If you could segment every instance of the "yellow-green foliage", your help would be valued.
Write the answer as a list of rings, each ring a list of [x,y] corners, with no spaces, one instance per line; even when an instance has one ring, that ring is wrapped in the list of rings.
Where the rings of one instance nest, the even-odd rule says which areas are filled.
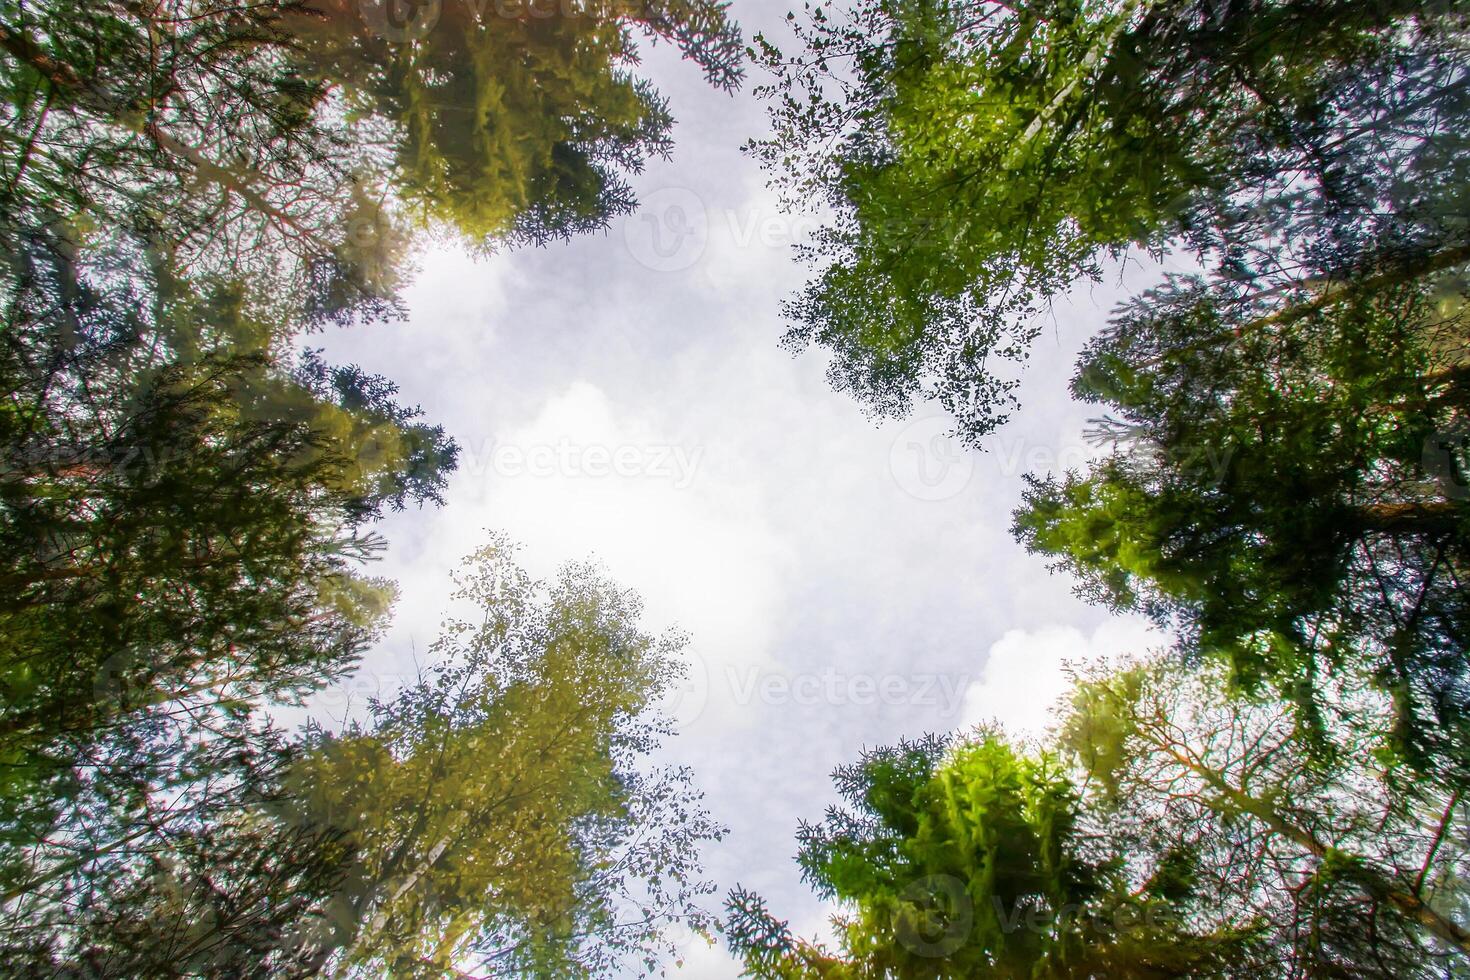
[[[448,967],[490,937],[547,949],[530,955],[554,959],[561,932],[601,924],[603,913],[587,886],[612,866],[586,828],[616,826],[631,819],[630,785],[621,767],[642,736],[639,719],[670,677],[674,640],[656,640],[636,630],[637,602],[586,566],[571,566],[546,594],[511,562],[510,548],[499,540],[471,556],[454,597],[468,606],[468,619],[450,618],[432,652],[439,662],[434,672],[375,710],[377,724],[326,738],[293,772],[300,820],[343,833],[358,857],[328,915],[342,963],[376,963],[394,972]]]

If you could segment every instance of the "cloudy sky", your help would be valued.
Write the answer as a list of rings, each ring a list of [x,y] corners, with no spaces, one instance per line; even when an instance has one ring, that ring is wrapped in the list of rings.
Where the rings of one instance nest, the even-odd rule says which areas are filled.
[[[738,882],[763,894],[802,933],[819,930],[827,914],[801,884],[792,856],[798,818],[818,818],[832,798],[829,772],[867,747],[992,719],[1035,731],[1063,683],[1063,664],[1149,644],[1138,622],[1112,619],[1071,596],[1071,584],[1014,544],[1007,531],[1025,473],[1076,466],[1089,450],[1081,438],[1089,409],[1069,401],[1065,386],[1075,354],[1120,296],[1151,278],[1142,268],[1059,303],[1036,349],[1019,417],[974,454],[946,439],[950,421],[935,407],[922,407],[908,420],[878,424],[826,384],[821,351],[793,356],[780,348],[779,302],[804,280],[789,248],[812,219],[781,214],[740,144],[765,130],[765,114],[748,92],[732,97],[704,88],[697,70],[661,47],[648,53],[646,68],[673,103],[677,150],[635,180],[643,209],[600,235],[477,261],[446,250],[425,255],[408,322],[356,328],[317,338],[331,357],[387,375],[459,440],[464,452],[442,508],[395,515],[381,529],[392,544],[382,569],[403,587],[394,627],[358,677],[317,704],[325,720],[400,682],[436,636],[450,570],[494,528],[523,543],[522,559],[533,574],[547,576],[563,561],[594,556],[646,599],[649,628],[679,627],[690,635],[690,679],[671,705],[681,731],[669,750],[695,768],[710,807],[732,832],[707,854],[707,871],[724,889]],[[727,955],[690,940],[683,975],[719,980],[739,973]],[[747,32],[780,27],[787,2],[735,2],[734,11]]]

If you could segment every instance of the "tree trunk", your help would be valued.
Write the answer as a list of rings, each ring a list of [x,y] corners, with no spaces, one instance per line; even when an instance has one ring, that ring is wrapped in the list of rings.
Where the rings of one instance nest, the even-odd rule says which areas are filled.
[[[1166,746],[1172,756],[1223,796],[1232,807],[1259,820],[1274,833],[1302,847],[1322,861],[1334,855],[1343,857],[1342,873],[1367,895],[1380,902],[1391,906],[1446,943],[1470,956],[1470,931],[1439,913],[1417,896],[1398,887],[1390,876],[1360,857],[1342,852],[1321,842],[1311,833],[1287,820],[1269,804],[1229,784],[1221,773],[1190,759]]]
[[[1398,535],[1428,536],[1454,533],[1465,521],[1464,509],[1457,502],[1442,500],[1418,502],[1392,502],[1367,505],[1358,509],[1358,522],[1362,532]]]
[[[115,124],[144,135],[165,153],[188,163],[200,177],[238,195],[255,211],[283,224],[321,252],[330,253],[333,248],[312,230],[301,225],[297,218],[274,205],[254,187],[257,181],[270,183],[255,172],[239,173],[238,168],[222,166],[210,160],[198,149],[175,138],[151,119],[147,119],[80,77],[74,68],[51,57],[30,36],[0,24],[0,47],[47,79],[56,90],[82,96],[81,105]]]

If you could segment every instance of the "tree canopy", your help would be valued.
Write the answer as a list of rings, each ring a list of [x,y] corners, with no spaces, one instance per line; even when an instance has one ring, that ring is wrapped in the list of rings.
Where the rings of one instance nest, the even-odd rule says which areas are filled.
[[[1141,849],[1176,856],[1176,867],[1202,898],[1190,920],[1252,930],[1255,958],[1232,965],[1232,975],[1429,977],[1456,971],[1470,948],[1466,919],[1463,777],[1454,771],[1405,778],[1395,757],[1381,750],[1382,733],[1395,723],[1390,699],[1347,681],[1323,695],[1328,752],[1302,752],[1300,709],[1289,701],[1235,697],[1219,668],[1196,669],[1157,656],[1113,672],[1095,671],[1075,688],[1061,718],[1056,740],[1094,791],[1093,804],[1104,823],[1143,842]]]
[[[183,733],[249,717],[266,703],[293,704],[350,668],[378,632],[395,593],[390,583],[363,574],[381,543],[365,526],[382,508],[436,500],[458,450],[444,433],[394,401],[393,385],[354,368],[332,369],[310,354],[293,358],[246,308],[232,283],[220,282],[206,294],[176,288],[165,266],[117,283],[104,265],[67,262],[45,249],[15,257],[23,289],[13,299],[0,369],[7,398],[0,424],[6,462],[0,481],[6,571],[0,617],[7,640],[0,662],[7,813],[17,850],[50,837],[53,793],[107,791],[123,824],[134,818],[131,788],[146,788],[171,751],[157,726]],[[131,757],[124,750],[137,732],[150,732]],[[152,289],[142,297],[130,287],[141,281]]]
[[[1254,302],[1282,310],[1294,296],[1361,276],[1463,265],[1468,256],[1459,201],[1466,187],[1458,151],[1466,102],[1462,9],[1455,3],[1256,2],[1166,4],[1137,0],[1096,3],[872,0],[844,10],[807,6],[805,17],[789,16],[800,41],[793,55],[758,37],[774,134],[750,145],[794,209],[819,204],[832,214],[804,252],[816,275],[787,308],[792,346],[819,343],[833,352],[831,379],[880,413],[902,413],[915,398],[936,397],[957,416],[960,435],[975,440],[1003,422],[1015,406],[1016,372],[1004,362],[1023,360],[1047,300],[1083,279],[1100,277],[1106,260],[1134,250],[1185,252]]]
[[[568,565],[548,588],[531,581],[515,566],[507,543],[499,538],[470,557],[453,596],[466,607],[451,613],[432,652],[437,661],[430,675],[389,701],[372,704],[373,724],[315,738],[292,774],[294,819],[317,835],[330,831],[351,843],[355,853],[337,893],[322,911],[322,943],[340,972],[371,963],[395,977],[471,963],[484,970],[540,977],[604,975],[630,956],[649,959],[666,949],[661,933],[674,920],[703,932],[709,920],[695,903],[714,887],[697,879],[698,847],[724,832],[704,811],[684,769],[649,767],[643,760],[667,729],[651,710],[680,671],[681,636],[652,637],[638,630],[640,602],[591,565]]]
[[[739,34],[720,3],[697,0],[539,10],[451,3],[417,36],[370,3],[46,2],[0,8],[0,584],[0,942],[15,970],[41,976],[318,975],[324,970],[447,972],[458,940],[531,970],[605,972],[626,954],[650,955],[669,916],[692,916],[697,843],[716,832],[681,772],[636,767],[658,730],[641,712],[669,675],[668,648],[636,633],[636,604],[600,580],[570,574],[536,627],[556,650],[459,650],[455,692],[428,681],[366,728],[307,736],[274,729],[270,718],[352,671],[385,626],[396,588],[367,570],[385,543],[371,528],[384,511],[442,501],[459,450],[446,432],[400,401],[394,381],[324,359],[305,336],[321,326],[398,316],[418,243],[445,234],[483,251],[596,229],[634,205],[625,179],[670,146],[668,105],[636,71],[638,39],[676,44],[718,88],[734,89],[741,75]],[[559,780],[484,843],[521,851],[521,862],[452,888],[443,873],[417,890],[397,892],[404,859],[426,860],[425,832],[484,833],[495,792],[518,792],[526,765],[498,768],[505,753],[558,755]],[[369,825],[307,808],[305,791],[349,793],[364,759],[381,763],[403,792]],[[486,780],[445,796],[432,824],[414,831],[399,820],[443,760],[422,747],[435,741]],[[307,927],[352,899],[366,916],[345,944]],[[529,592],[503,617],[532,630]],[[572,746],[532,722],[576,724]],[[436,702],[443,717],[427,730],[424,714]],[[491,862],[453,849],[445,860]]]
[[[7,870],[3,946],[13,967],[30,976],[91,970],[102,975],[440,976],[466,965],[539,977],[603,976],[631,960],[649,970],[670,947],[664,936],[671,922],[704,932],[710,920],[698,901],[714,887],[699,879],[699,848],[724,833],[705,811],[685,769],[649,763],[667,726],[652,709],[679,671],[680,636],[650,637],[639,629],[640,602],[591,565],[570,565],[549,585],[532,581],[515,564],[511,545],[496,537],[467,560],[429,672],[390,700],[371,702],[370,719],[292,739],[229,711],[182,753],[169,739],[189,730],[165,717],[129,727],[133,740],[114,749],[122,759],[140,760],[150,739],[159,740],[155,781],[135,781],[133,803],[147,815],[115,829],[104,817],[108,788],[79,785],[74,807],[58,814],[43,849]]]
[[[787,344],[828,348],[831,380],[883,414],[937,397],[973,444],[1015,410],[1018,370],[1052,300],[1132,256],[1170,256],[1190,269],[1125,302],[1083,352],[1071,393],[1098,406],[1097,456],[1076,472],[1029,475],[1013,533],[1111,611],[1145,614],[1172,633],[1171,647],[1081,673],[1043,738],[1020,742],[993,726],[866,751],[833,773],[840,804],[796,831],[803,880],[835,910],[832,942],[797,937],[760,896],[736,886],[721,924],[705,908],[700,848],[724,835],[684,768],[662,764],[659,698],[679,678],[684,637],[646,633],[638,598],[586,563],[534,582],[499,535],[466,561],[427,670],[350,722],[284,731],[276,717],[357,668],[387,625],[397,588],[369,573],[384,512],[443,502],[459,448],[386,378],[325,359],[311,331],[400,315],[418,247],[437,236],[479,253],[597,230],[635,206],[630,178],[671,148],[672,108],[638,68],[640,47],[668,42],[722,91],[739,86],[746,51],[722,0],[504,1],[0,1],[0,955],[22,976],[602,976],[661,968],[673,924],[724,935],[750,975],[775,978],[1438,977],[1461,973],[1470,950],[1470,586],[1470,408],[1467,5],[1457,0],[868,0],[789,15],[797,53],[755,38],[774,130],[749,145],[791,209],[820,209],[826,223],[801,251],[814,276],[787,308]]]
[[[1249,318],[1204,282],[1190,278],[1170,283],[1135,302],[1086,350],[1073,391],[1109,411],[1097,434],[1112,449],[1085,472],[1034,479],[1014,527],[1021,541],[1079,576],[1083,593],[1115,608],[1144,611],[1183,630],[1188,650],[1230,660],[1244,688],[1265,680],[1309,706],[1328,676],[1346,670],[1373,677],[1400,707],[1397,746],[1420,762],[1455,763],[1464,758],[1470,513],[1466,492],[1466,388],[1463,302],[1457,283],[1414,283],[1351,295],[1289,323]]]
[[[819,897],[835,901],[843,911],[833,921],[839,949],[793,937],[759,897],[738,888],[730,897],[727,935],[750,975],[775,978],[940,977],[1048,978],[1208,976],[1243,940],[1227,929],[1192,932],[1169,903],[1180,897],[1174,862],[1162,861],[1132,877],[1122,839],[1103,840],[1099,827],[1089,827],[1081,796],[1060,758],[1046,752],[1027,756],[996,733],[981,732],[971,739],[929,738],[867,753],[858,763],[836,769],[833,780],[849,808],[832,808],[822,823],[801,825],[799,864]]]
[[[634,75],[636,33],[671,41],[699,63],[711,83],[733,90],[741,75],[739,33],[715,0],[629,5],[569,6],[547,15],[526,5],[433,4],[420,33],[393,30],[381,6],[309,0],[239,6],[209,2],[79,5],[63,1],[20,6],[0,24],[0,84],[6,92],[8,160],[3,192],[8,226],[24,234],[45,227],[77,246],[121,237],[169,254],[185,276],[232,274],[243,277],[252,299],[296,323],[391,312],[414,229],[445,228],[483,246],[555,238],[600,226],[634,204],[622,177],[668,149],[671,118],[661,96]]]
[[[1064,698],[1056,724],[1042,744],[1020,745],[989,728],[874,750],[833,775],[846,806],[831,808],[822,823],[800,825],[798,862],[817,896],[834,902],[837,949],[794,936],[761,897],[737,887],[727,901],[726,938],[750,976],[766,978],[1114,977],[1247,978],[1269,976],[1439,977],[1452,974],[1467,952],[1465,810],[1458,774],[1403,781],[1376,738],[1393,717],[1389,699],[1345,684],[1331,691],[1330,754],[1300,752],[1298,708],[1287,700],[1239,698],[1220,669],[1199,669],[1153,654],[1085,672]]]

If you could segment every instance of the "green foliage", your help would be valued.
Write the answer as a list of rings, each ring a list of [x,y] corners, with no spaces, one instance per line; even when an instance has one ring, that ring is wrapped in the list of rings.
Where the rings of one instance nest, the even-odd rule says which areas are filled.
[[[1459,764],[1465,742],[1470,614],[1462,584],[1470,555],[1470,514],[1466,500],[1464,320],[1453,297],[1410,283],[1346,296],[1289,324],[1258,318],[1196,281],[1186,280],[1149,294],[1131,307],[1085,353],[1074,387],[1079,396],[1104,403],[1110,414],[1097,433],[1113,450],[1086,473],[1032,480],[1014,528],[1020,541],[1080,576],[1082,593],[1118,609],[1138,609],[1184,631],[1184,646],[1192,653],[1229,661],[1237,683],[1248,691],[1266,682],[1303,705],[1307,721],[1324,676],[1346,670],[1374,678],[1400,707],[1393,745],[1419,765]]]
[[[379,546],[360,526],[384,507],[437,499],[457,451],[441,430],[416,422],[417,412],[392,403],[393,386],[352,368],[330,369],[313,356],[293,365],[279,349],[271,325],[251,317],[233,283],[218,283],[206,293],[176,292],[165,268],[121,279],[114,264],[82,265],[40,245],[16,257],[22,290],[8,311],[0,373],[9,410],[0,421],[7,464],[0,476],[0,544],[7,569],[0,619],[8,640],[0,664],[4,711],[0,742],[12,763],[68,766],[80,747],[118,722],[205,698],[247,715],[260,699],[292,702],[351,666],[386,614],[393,588],[354,570]]]
[[[1347,682],[1321,692],[1324,752],[1302,752],[1300,709],[1286,701],[1233,697],[1221,669],[1187,667],[1167,658],[1141,661],[1120,672],[1095,671],[1076,685],[1058,734],[1058,749],[1098,791],[1089,801],[1112,834],[1133,838],[1132,852],[1161,854],[1153,884],[1158,894],[1195,893],[1191,923],[1254,931],[1253,960],[1238,964],[1231,975],[1422,977],[1454,976],[1470,947],[1470,933],[1463,927],[1465,866],[1463,777],[1451,769],[1415,779],[1400,779],[1397,760],[1378,751],[1382,730],[1394,722],[1391,700]]]
[[[601,975],[631,955],[647,958],[664,949],[661,932],[674,919],[703,931],[706,919],[693,903],[713,888],[696,879],[699,844],[723,834],[702,809],[683,769],[649,769],[640,759],[656,746],[663,727],[649,710],[676,675],[681,638],[648,636],[638,630],[639,602],[590,566],[568,566],[544,593],[513,564],[510,546],[501,538],[471,556],[453,597],[469,604],[466,620],[452,614],[432,651],[438,662],[430,675],[389,701],[372,704],[373,724],[317,736],[291,774],[293,822],[348,841],[356,854],[335,897],[322,909],[323,944],[339,972],[358,968],[400,976],[438,975],[457,963],[480,962],[487,969],[537,976]]]
[[[631,210],[634,202],[621,174],[638,171],[649,154],[667,155],[672,121],[663,98],[629,71],[636,61],[635,30],[657,37],[673,37],[702,64],[710,80],[729,90],[739,82],[738,31],[725,18],[721,4],[706,2],[664,8],[654,5],[636,17],[616,4],[562,5],[551,11],[515,3],[432,5],[410,44],[379,29],[359,15],[358,4],[320,0],[287,21],[305,40],[297,64],[303,74],[340,87],[349,110],[388,125],[384,151],[391,156],[390,184],[416,220],[447,225],[474,242],[544,239],[602,227],[610,216]]]
[[[330,867],[291,868],[249,863],[267,828],[230,823],[239,809],[270,793],[288,747],[261,719],[267,705],[296,703],[350,668],[380,628],[397,590],[360,570],[381,544],[361,527],[381,509],[437,498],[457,452],[451,440],[393,401],[393,386],[352,368],[331,369],[312,356],[293,361],[278,342],[279,331],[250,312],[232,281],[187,288],[156,255],[76,253],[52,237],[19,241],[0,341],[1,438],[6,463],[0,473],[0,548],[7,574],[0,606],[0,756],[6,761],[0,851],[6,948],[46,957],[91,956],[102,974],[155,975],[162,969],[211,973],[232,956],[251,963],[262,934],[232,946],[235,929],[276,931],[308,897],[289,894],[293,882],[330,878]],[[177,948],[118,942],[83,954],[77,936],[149,932],[170,907],[195,924]],[[251,868],[254,878],[220,906],[207,887]],[[299,840],[302,861],[321,838]]]
[[[990,730],[875,750],[835,774],[846,807],[832,807],[820,825],[802,824],[799,862],[819,897],[835,902],[837,950],[795,937],[758,896],[737,887],[727,900],[727,939],[751,976],[777,978],[1065,977],[1069,978],[1327,976],[1430,978],[1458,975],[1470,944],[1464,921],[1467,872],[1463,778],[1453,770],[1414,780],[1399,779],[1398,761],[1379,752],[1379,733],[1394,720],[1392,701],[1364,686],[1343,682],[1323,692],[1326,752],[1301,752],[1299,708],[1279,699],[1244,700],[1231,691],[1223,670],[1154,657],[1088,670],[1067,695],[1060,722],[1043,747],[1021,752]]]
[[[9,227],[24,234],[65,223],[88,246],[127,238],[167,252],[187,277],[236,276],[246,285],[251,302],[296,325],[394,314],[414,231],[447,226],[485,248],[507,241],[542,241],[595,228],[634,205],[624,177],[669,148],[671,118],[659,94],[635,74],[637,33],[678,44],[717,86],[733,90],[741,76],[739,32],[716,0],[560,6],[554,12],[513,3],[427,4],[423,32],[395,29],[381,4],[288,0],[244,8],[211,0],[97,7],[53,0],[0,10],[0,134],[13,150],[0,172],[0,194]]]
[[[714,888],[699,878],[699,848],[724,833],[704,809],[687,770],[649,763],[666,728],[651,708],[678,673],[682,638],[641,633],[639,601],[589,565],[569,565],[549,587],[528,579],[500,537],[466,562],[430,673],[389,701],[371,703],[371,724],[353,723],[335,733],[316,728],[293,740],[231,712],[199,710],[207,724],[171,713],[127,726],[128,737],[98,742],[86,759],[109,785],[72,788],[71,808],[57,819],[44,848],[5,868],[0,943],[13,969],[24,975],[442,976],[465,964],[526,977],[606,976],[634,961],[648,969],[673,948],[663,936],[673,921],[703,933],[710,921],[698,902]],[[134,820],[117,828],[106,818],[109,788],[130,794]],[[146,768],[131,784],[115,778],[121,760]]]
[[[657,94],[634,74],[636,33],[677,44],[725,89],[739,82],[738,32],[719,3],[695,0],[508,16],[502,6],[449,5],[435,35],[395,44],[366,4],[76,3],[0,4],[0,514],[0,906],[7,960],[38,975],[298,975],[322,966],[300,928],[351,885],[380,842],[326,823],[282,823],[282,772],[301,772],[300,749],[261,721],[272,707],[295,704],[351,668],[382,627],[396,590],[361,570],[383,545],[366,527],[386,509],[440,502],[455,443],[398,401],[393,383],[299,346],[304,328],[397,315],[417,233],[447,227],[481,245],[548,239],[599,226],[633,205],[623,177],[668,147],[669,114]],[[635,702],[663,680],[651,656],[629,654],[627,672],[608,672],[602,711],[566,763],[564,795],[545,798],[537,816],[572,836],[560,843],[512,822],[500,842],[523,833],[549,890],[515,920],[535,941],[516,936],[507,961],[600,965],[580,927],[616,932],[606,948],[644,949],[662,916],[695,887],[684,874],[708,822],[692,809],[690,830],[618,850],[628,826],[692,804],[681,774],[633,772]],[[401,963],[415,944],[402,930],[451,922],[477,942],[475,895],[512,879],[468,878],[460,893],[438,878],[439,904],[391,900],[392,929],[344,957]],[[629,883],[669,873],[679,885],[648,885],[648,920],[611,929],[611,910]],[[570,718],[573,667],[541,661],[525,668]],[[538,712],[521,685],[496,715],[495,734]],[[412,719],[373,734],[390,754],[404,750]],[[402,786],[423,789],[423,773],[404,759]]]
[[[1047,754],[1023,755],[995,734],[982,733],[967,741],[933,738],[867,753],[859,763],[838,769],[833,779],[850,809],[832,809],[820,825],[802,824],[799,863],[818,896],[836,901],[844,913],[834,920],[841,949],[833,953],[814,943],[793,939],[758,897],[738,889],[730,897],[729,941],[751,975],[765,977],[1159,977],[1207,975],[1237,943],[1229,933],[1193,933],[1178,926],[1176,912],[1154,898],[1181,898],[1188,888],[1129,887],[1124,858],[1086,822],[1082,798],[1058,759]]]
[[[1400,252],[1464,249],[1464,222],[1455,216],[1466,185],[1457,150],[1465,111],[1463,23],[1459,4],[1320,2],[1163,4],[1138,0],[1098,3],[928,0],[900,5],[874,0],[839,12],[808,6],[806,23],[791,15],[801,48],[791,57],[758,36],[758,58],[774,79],[759,91],[771,101],[774,135],[751,146],[793,207],[827,205],[833,216],[804,252],[816,275],[788,308],[792,346],[818,343],[834,352],[831,379],[882,413],[900,413],[917,397],[936,397],[959,418],[961,435],[975,440],[1003,422],[1015,405],[1013,361],[1023,360],[1044,302],[1131,248],[1184,250],[1215,270],[1218,278],[1269,298],[1281,283],[1343,278],[1390,263]]]

